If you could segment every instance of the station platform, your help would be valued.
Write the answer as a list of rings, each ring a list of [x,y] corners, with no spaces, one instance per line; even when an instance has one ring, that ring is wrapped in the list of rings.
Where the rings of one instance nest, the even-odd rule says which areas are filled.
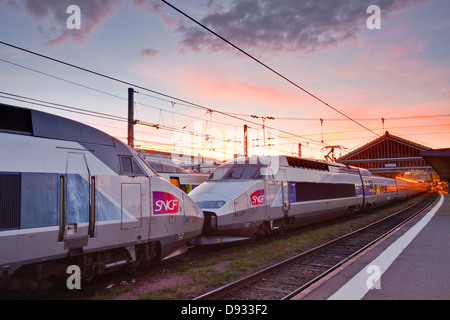
[[[375,245],[363,254],[351,260],[320,281],[292,299],[293,300],[450,300],[450,195],[441,193],[429,209]]]

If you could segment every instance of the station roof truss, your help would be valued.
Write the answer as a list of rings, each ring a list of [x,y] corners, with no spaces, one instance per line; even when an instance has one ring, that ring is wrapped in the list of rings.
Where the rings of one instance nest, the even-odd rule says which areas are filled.
[[[409,172],[423,173],[427,174],[436,173],[433,167],[421,156],[421,152],[429,151],[433,149],[400,137],[392,135],[387,131],[384,135],[349,153],[337,159],[337,162],[347,165],[355,166],[367,169],[374,175],[380,175],[390,177],[396,177]]]

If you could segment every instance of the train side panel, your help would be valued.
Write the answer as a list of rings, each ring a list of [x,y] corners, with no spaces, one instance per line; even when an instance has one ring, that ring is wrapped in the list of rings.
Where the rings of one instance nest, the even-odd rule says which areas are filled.
[[[374,176],[364,176],[363,179],[364,187],[364,191],[366,206],[370,208],[373,208],[385,205],[398,199],[398,192],[396,182],[394,179],[392,179]]]
[[[286,179],[289,179],[289,192],[285,191],[285,198],[289,197],[290,206],[288,210],[288,216],[293,217],[294,226],[296,227],[309,224],[343,215],[349,212],[356,212],[363,206],[362,187],[360,176],[355,172],[352,174],[342,173],[338,170],[332,171],[313,170],[288,167],[284,169],[280,169],[280,172],[286,171]],[[283,196],[279,197],[278,203],[283,202]],[[283,174],[280,175],[275,179],[283,179]]]
[[[64,265],[76,263],[83,266],[82,273],[88,277],[127,264],[147,264],[152,259],[165,257],[200,233],[203,222],[203,214],[193,201],[182,191],[156,175],[132,148],[98,130],[70,120],[36,111],[4,105],[0,105],[0,113],[17,124],[18,130],[10,123],[6,130],[0,126],[0,149],[4,150],[0,163],[0,271],[0,289],[13,274],[19,281],[14,280],[13,287],[24,286],[16,284],[23,280],[27,282],[26,286],[36,288],[44,277],[66,275]],[[22,279],[17,276],[26,274]]]
[[[395,180],[371,175],[367,170],[326,161],[280,156],[276,160],[276,171],[267,159],[262,160],[258,157],[238,159],[226,163],[217,168],[211,178],[191,193],[191,197],[199,204],[205,215],[204,235],[217,235],[218,241],[225,241],[223,237],[231,236],[249,238],[279,229],[284,230],[291,227],[297,227],[335,218],[350,213],[357,213],[369,208],[381,206],[415,193],[417,189],[411,183],[401,184],[399,189]],[[199,241],[199,243],[209,243],[215,241],[212,236]],[[259,174],[264,170],[268,175]]]
[[[161,244],[162,256],[166,256],[179,247],[179,243],[182,241],[186,242],[195,236],[202,227],[203,221],[203,214],[196,204],[183,192],[178,188],[173,185],[169,184],[161,177],[151,177],[152,192],[151,190],[152,198],[151,202],[153,209],[151,218],[150,235],[150,239],[157,239]]]

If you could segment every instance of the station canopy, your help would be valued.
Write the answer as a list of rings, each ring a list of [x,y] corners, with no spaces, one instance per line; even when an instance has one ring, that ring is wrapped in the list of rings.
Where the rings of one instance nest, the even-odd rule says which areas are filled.
[[[437,172],[440,176],[441,180],[449,182],[450,174],[450,147],[445,149],[435,149],[428,151],[422,151],[421,155]]]
[[[347,165],[350,165],[367,169],[374,175],[384,176],[394,178],[406,178],[421,181],[432,181],[431,175],[436,173],[435,169],[421,156],[421,152],[427,152],[432,150],[432,148],[425,146],[391,134],[387,130],[384,135],[345,155],[337,159],[337,162]]]

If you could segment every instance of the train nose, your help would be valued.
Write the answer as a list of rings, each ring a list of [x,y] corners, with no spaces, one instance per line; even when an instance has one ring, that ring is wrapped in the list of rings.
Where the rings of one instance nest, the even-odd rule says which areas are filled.
[[[212,232],[217,230],[217,214],[219,210],[232,200],[222,195],[214,194],[205,194],[199,199],[195,200],[200,209],[203,211],[204,219],[203,229],[202,233],[207,233]]]
[[[213,232],[217,230],[217,215],[220,210],[225,206],[233,200],[218,193],[203,193],[196,196],[192,198],[197,204],[202,212],[203,212],[204,220],[202,231],[202,233],[208,233]]]

